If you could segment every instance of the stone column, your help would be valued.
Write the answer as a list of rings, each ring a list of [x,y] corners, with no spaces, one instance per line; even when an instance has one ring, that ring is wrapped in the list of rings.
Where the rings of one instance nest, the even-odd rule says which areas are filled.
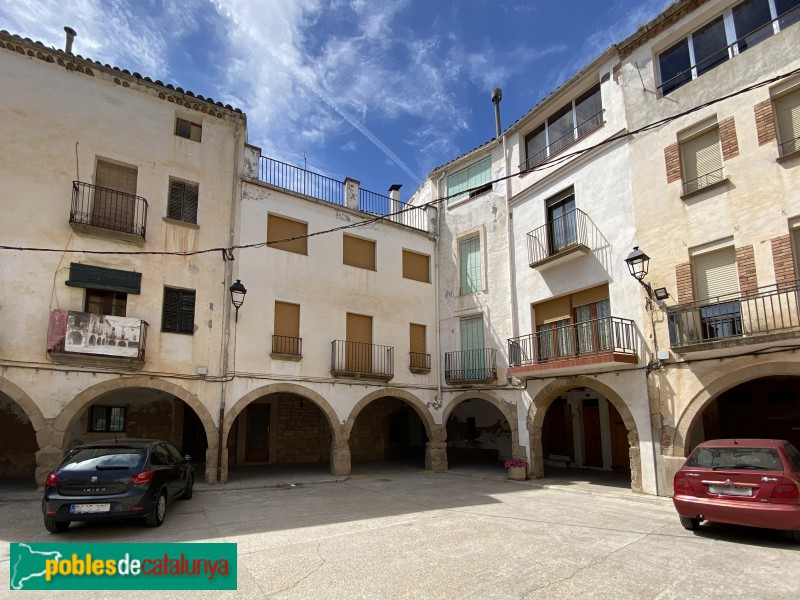
[[[35,480],[38,489],[42,489],[49,473],[53,471],[59,464],[65,453],[64,448],[66,436],[63,432],[56,431],[53,427],[52,420],[46,419],[45,428],[36,432],[37,443],[39,447],[35,454],[36,465],[35,476]]]
[[[334,440],[331,447],[330,464],[331,474],[335,476],[349,476],[351,473],[351,455],[348,441],[340,441]]]
[[[425,464],[426,470],[430,470],[437,473],[447,472],[448,468],[447,451],[447,442],[429,442],[426,443],[425,460]]]
[[[221,480],[217,482],[217,470],[218,450],[216,445],[212,446],[210,444],[206,451],[205,480],[208,484],[219,483],[225,483],[228,479],[228,462],[227,464],[228,451],[225,447],[222,454],[223,461],[222,463],[223,467],[220,474]]]
[[[344,180],[345,190],[345,207],[357,210],[359,209],[359,190],[360,182],[349,177]]]

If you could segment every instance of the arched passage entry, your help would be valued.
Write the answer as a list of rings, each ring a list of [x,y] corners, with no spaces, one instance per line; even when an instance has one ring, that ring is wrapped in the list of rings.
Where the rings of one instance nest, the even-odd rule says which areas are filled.
[[[431,456],[439,451],[442,436],[441,427],[437,428],[427,407],[415,396],[404,390],[388,388],[371,394],[361,400],[353,409],[343,428],[343,437],[348,440],[354,473],[379,465],[385,467],[436,468],[431,464],[438,461],[438,457]]]
[[[39,449],[37,438],[37,431],[42,431],[45,426],[44,418],[31,399],[17,386],[6,380],[0,378],[0,485],[17,485],[35,487],[36,483],[37,456]]]
[[[639,437],[633,417],[624,401],[611,387],[590,378],[578,377],[565,381],[557,381],[544,388],[535,398],[528,413],[528,423],[531,441],[531,476],[542,477],[558,468],[572,468],[621,473],[630,478],[631,488],[635,491],[642,491]]]
[[[475,391],[462,394],[453,399],[444,410],[443,418],[446,434],[448,469],[470,466],[502,470],[505,459],[522,457],[519,447],[516,406],[502,402],[493,396],[484,392]]]

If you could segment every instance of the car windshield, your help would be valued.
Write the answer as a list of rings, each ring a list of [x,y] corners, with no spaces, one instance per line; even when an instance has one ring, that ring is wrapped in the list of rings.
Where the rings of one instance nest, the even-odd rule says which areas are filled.
[[[60,468],[61,470],[72,471],[99,470],[130,469],[143,467],[146,456],[146,450],[137,448],[84,448],[75,450],[65,459]]]
[[[686,467],[702,467],[716,469],[747,469],[781,471],[784,469],[776,448],[723,447],[719,448],[703,447],[695,450],[687,461]]]

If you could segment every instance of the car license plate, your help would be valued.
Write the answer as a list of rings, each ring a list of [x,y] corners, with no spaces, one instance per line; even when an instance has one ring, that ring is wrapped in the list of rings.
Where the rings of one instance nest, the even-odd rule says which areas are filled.
[[[749,487],[737,486],[709,485],[709,492],[715,494],[734,496],[752,496],[752,488]]]
[[[71,507],[70,512],[74,514],[84,514],[108,512],[110,511],[110,503],[97,503],[95,504],[72,504]]]

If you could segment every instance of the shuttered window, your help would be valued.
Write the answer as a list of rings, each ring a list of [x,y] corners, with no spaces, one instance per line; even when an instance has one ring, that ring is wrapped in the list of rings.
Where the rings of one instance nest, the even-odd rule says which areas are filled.
[[[430,257],[426,255],[414,252],[403,250],[402,254],[403,266],[403,277],[427,283],[430,282],[429,268]]]
[[[372,240],[368,240],[351,236],[345,234],[343,237],[343,264],[374,271],[376,270],[376,243]]]
[[[307,255],[307,224],[289,219],[269,213],[267,227],[267,241],[269,247],[299,254]]]
[[[368,316],[346,313],[346,336],[345,369],[352,372],[370,373],[372,369],[372,318]]]
[[[800,88],[790,93],[777,98],[774,103],[775,118],[778,130],[780,146],[780,154],[785,155],[793,152],[800,151]]]
[[[474,317],[463,318],[460,320],[461,348],[462,351],[479,350],[484,348],[483,315],[479,315]]]
[[[199,189],[199,184],[172,179],[170,179],[169,189],[168,210],[167,217],[184,222],[196,224],[197,220]]]
[[[140,294],[141,282],[141,273],[108,268],[78,263],[71,263],[69,280],[64,283],[68,286],[135,294]]]
[[[684,192],[688,193],[698,190],[723,179],[722,170],[722,158],[719,139],[719,130],[715,127],[714,129],[681,143],[681,161],[683,170]]]
[[[300,305],[277,301],[275,302],[274,335],[299,338]]]
[[[108,162],[102,160],[98,160],[96,170],[95,185],[99,187],[106,188],[129,194],[135,195],[137,190],[137,171],[136,167],[130,167]]]
[[[350,342],[356,342],[370,344],[372,343],[372,318],[368,316],[347,313],[346,332],[346,339]]]
[[[733,247],[724,248],[692,256],[692,267],[695,289],[695,298],[699,301],[711,298],[730,296],[738,295],[739,291],[735,251]]]
[[[475,236],[459,242],[460,284],[460,295],[466,295],[478,292],[482,287],[481,261],[480,252],[480,236]]]
[[[426,329],[425,325],[415,324],[411,323],[410,326],[410,351],[413,353],[420,353],[424,354],[426,351]]]
[[[164,288],[164,300],[162,320],[162,331],[193,334],[194,330],[195,296],[195,291],[169,288]]]
[[[447,180],[448,192],[448,205],[478,194],[490,189],[491,175],[491,156],[486,158],[468,167],[449,176]],[[468,193],[467,190],[473,190]]]

